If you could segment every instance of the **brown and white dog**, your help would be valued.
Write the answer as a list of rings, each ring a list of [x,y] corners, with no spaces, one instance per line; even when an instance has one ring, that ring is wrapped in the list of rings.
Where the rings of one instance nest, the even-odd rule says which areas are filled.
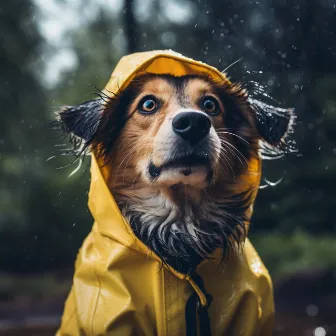
[[[148,73],[135,78],[123,92],[112,98],[102,93],[100,98],[72,107],[64,108],[59,115],[64,131],[84,140],[84,146],[80,147],[75,144],[75,150],[89,148],[109,167],[106,181],[124,216],[129,222],[136,236],[160,257],[164,263],[185,274],[191,273],[203,259],[208,258],[216,248],[223,248],[224,257],[231,245],[241,242],[246,236],[247,209],[251,203],[251,189],[239,191],[239,181],[246,170],[250,159],[260,154],[261,144],[268,149],[268,153],[280,155],[289,150],[285,138],[293,123],[293,115],[291,110],[272,107],[252,98],[239,84],[223,85],[210,79],[206,76],[192,75],[177,77],[170,75],[160,75]]]

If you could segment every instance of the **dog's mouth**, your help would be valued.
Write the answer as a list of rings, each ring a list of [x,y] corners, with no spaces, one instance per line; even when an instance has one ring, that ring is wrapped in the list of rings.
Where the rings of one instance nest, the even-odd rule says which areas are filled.
[[[161,166],[157,166],[151,161],[148,168],[149,175],[153,178],[158,178],[163,171],[175,169],[180,170],[183,175],[188,176],[192,173],[192,168],[203,166],[210,166],[210,162],[209,155],[206,153],[202,154],[196,154],[186,155],[171,159],[167,161],[163,164]]]

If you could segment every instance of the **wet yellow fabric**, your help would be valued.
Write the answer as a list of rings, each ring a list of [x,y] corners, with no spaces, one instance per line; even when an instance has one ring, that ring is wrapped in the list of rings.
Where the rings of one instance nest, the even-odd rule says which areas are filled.
[[[92,230],[84,242],[77,257],[72,288],[66,302],[61,325],[56,336],[145,335],[185,335],[186,330],[185,313],[186,302],[192,293],[196,292],[203,306],[207,304],[206,297],[199,287],[188,276],[162,266],[160,259],[135,237],[126,221],[122,216],[104,180],[104,168],[99,167],[94,156],[92,156],[91,179],[89,205],[94,221]],[[271,335],[274,311],[271,278],[248,238],[239,253],[232,254],[224,266],[220,264],[220,251],[215,251],[213,261],[201,262],[196,271],[203,279],[206,292],[212,295],[213,301],[209,309],[209,313],[212,335],[245,336],[259,335],[264,336]],[[229,83],[228,79],[216,69],[205,64],[184,57],[172,51],[155,51],[130,55],[122,58],[113,73],[105,89],[106,94],[117,93],[125,88],[135,76],[144,73],[169,73],[178,76],[188,74],[206,74],[213,79]],[[254,159],[249,164],[248,173],[243,177],[241,189],[259,185],[260,175],[260,159]]]

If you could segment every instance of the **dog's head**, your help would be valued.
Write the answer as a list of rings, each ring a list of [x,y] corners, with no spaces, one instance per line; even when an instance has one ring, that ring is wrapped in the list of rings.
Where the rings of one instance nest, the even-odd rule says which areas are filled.
[[[158,75],[149,73],[135,78],[126,89],[115,96],[102,94],[101,99],[90,101],[74,107],[67,107],[59,113],[65,131],[84,140],[84,147],[91,147],[104,166],[105,178],[124,215],[128,218],[135,233],[165,261],[181,271],[187,272],[217,247],[225,248],[233,240],[239,242],[245,235],[245,226],[249,219],[245,212],[254,200],[250,197],[258,186],[260,176],[258,170],[246,179],[252,160],[259,160],[260,141],[276,151],[286,150],[285,137],[292,123],[293,116],[290,110],[276,108],[249,98],[248,93],[239,85],[213,80],[206,76],[194,75],[176,77],[171,75]],[[176,265],[174,258],[180,258]]]

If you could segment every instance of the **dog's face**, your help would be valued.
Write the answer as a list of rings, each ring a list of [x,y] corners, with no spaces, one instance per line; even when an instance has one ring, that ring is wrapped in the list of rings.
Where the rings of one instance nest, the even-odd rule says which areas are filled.
[[[195,189],[203,189],[219,180],[234,179],[233,172],[238,172],[247,162],[239,147],[245,147],[249,142],[251,152],[256,151],[255,141],[257,136],[248,114],[242,109],[235,109],[226,92],[220,87],[202,77],[191,76],[179,78],[168,76],[145,76],[138,79],[125,94],[129,99],[128,104],[124,107],[129,119],[121,131],[112,154],[114,164],[117,168],[112,170],[110,182],[113,189],[114,180],[119,178],[118,174],[123,173],[123,183],[126,177],[147,184],[152,187],[167,188],[181,184],[189,186]],[[233,122],[240,123],[233,134],[232,130]],[[244,131],[246,133],[243,141],[239,134]],[[236,113],[233,119],[230,113]],[[246,129],[250,130],[248,135]]]
[[[138,94],[129,107],[128,113],[133,114],[132,123],[127,124],[121,141],[126,142],[128,137],[132,138],[137,142],[133,144],[138,146],[137,154],[133,156],[136,172],[149,184],[169,187],[180,183],[200,188],[206,187],[212,180],[214,173],[218,171],[218,166],[220,155],[221,141],[216,131],[220,126],[224,111],[224,107],[218,94],[210,84],[201,78],[193,78],[177,79],[166,77],[159,77],[150,79],[144,78]]]
[[[245,193],[237,193],[237,187],[243,178],[251,159],[258,156],[260,139],[280,150],[286,133],[291,123],[291,111],[272,107],[255,100],[250,100],[246,92],[238,85],[215,82],[204,76],[179,76],[147,74],[134,79],[127,89],[109,101],[95,100],[61,111],[60,116],[67,132],[71,132],[85,140],[86,146],[94,147],[97,155],[103,159],[108,172],[105,178],[124,215],[129,221],[136,235],[169,264],[184,272],[188,272],[217,247],[225,249],[233,240],[238,242],[245,237],[246,209],[251,205],[250,194],[252,186],[246,186]]]

